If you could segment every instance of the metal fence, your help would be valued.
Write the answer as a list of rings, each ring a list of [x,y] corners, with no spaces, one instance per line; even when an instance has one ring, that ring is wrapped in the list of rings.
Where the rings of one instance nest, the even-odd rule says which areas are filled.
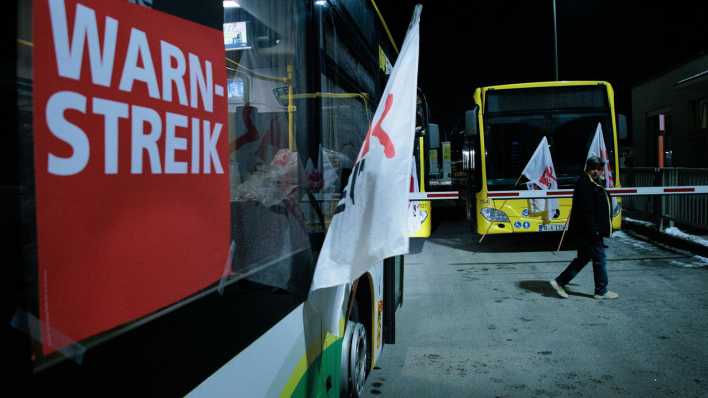
[[[641,214],[645,218],[653,220],[663,228],[665,220],[701,229],[708,230],[708,195],[668,195],[666,196],[644,196],[624,197],[621,202],[624,209]],[[646,167],[637,167],[635,168],[625,168],[620,171],[622,186],[631,187],[654,186],[683,186],[708,185],[708,168],[684,168],[678,167],[661,169]]]

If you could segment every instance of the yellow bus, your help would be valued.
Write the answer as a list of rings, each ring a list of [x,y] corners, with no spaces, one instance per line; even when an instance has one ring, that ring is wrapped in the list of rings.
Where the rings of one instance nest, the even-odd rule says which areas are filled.
[[[0,190],[8,233],[5,262],[6,302],[3,313],[3,357],[12,365],[6,379],[30,396],[335,397],[363,396],[366,377],[379,361],[385,344],[395,344],[395,315],[403,300],[403,255],[380,261],[351,283],[310,292],[315,266],[329,225],[369,127],[398,51],[373,1],[242,0],[217,2],[77,1],[17,2],[17,55],[15,100],[18,122],[6,133],[1,158],[8,160]],[[61,122],[59,127],[93,144],[88,171],[74,175],[48,174],[47,159],[73,157],[67,145],[34,118],[48,114]],[[102,64],[124,68],[121,57],[129,43],[143,42],[130,62],[142,73],[131,92],[124,92],[115,72],[110,87],[93,84],[98,53]],[[153,127],[144,174],[131,173],[131,145],[138,128]],[[41,111],[49,90],[65,90],[70,86],[79,105],[67,112]],[[97,103],[119,109],[110,123],[90,113],[101,106],[84,105],[95,89],[102,90]],[[143,76],[170,69],[173,79],[161,85]],[[78,78],[64,79],[56,70],[73,66]],[[180,100],[190,90],[201,95],[190,106]],[[204,118],[203,129],[215,131],[200,141],[198,116]],[[204,167],[192,159],[190,175],[185,162],[205,153]],[[137,122],[136,111],[155,116],[147,123]],[[194,76],[193,85],[184,84],[181,76]],[[54,56],[55,51],[70,51],[71,57]],[[159,154],[166,153],[163,174]],[[56,204],[74,205],[73,212]],[[172,97],[160,97],[160,87]]]
[[[416,113],[416,127],[413,154],[413,163],[411,187],[411,191],[426,192],[429,181],[428,180],[426,170],[426,155],[429,150],[429,138],[431,126],[429,122],[429,111],[426,98],[420,87],[418,91]],[[430,200],[409,201],[409,236],[412,238],[429,238],[431,234],[432,205]]]
[[[474,93],[475,108],[466,114],[465,143],[463,150],[464,166],[469,176],[464,196],[468,219],[474,222],[473,230],[480,235],[563,231],[573,202],[570,198],[559,199],[559,209],[545,221],[542,216],[529,213],[529,202],[525,199],[494,199],[493,191],[525,190],[525,179],[518,179],[542,137],[547,136],[557,177],[559,189],[573,188],[576,178],[582,173],[590,144],[598,125],[602,128],[614,181],[619,185],[618,140],[626,135],[624,116],[616,117],[613,87],[606,81],[558,81],[511,84],[477,88]],[[612,211],[613,229],[619,229],[621,225],[621,201],[617,199]]]

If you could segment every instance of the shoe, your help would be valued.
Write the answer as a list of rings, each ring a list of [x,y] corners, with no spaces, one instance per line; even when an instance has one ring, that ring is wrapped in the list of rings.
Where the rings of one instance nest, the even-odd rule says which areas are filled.
[[[559,296],[563,298],[567,298],[569,297],[567,293],[563,287],[559,285],[555,279],[554,279],[549,282],[552,288],[556,291]]]
[[[608,290],[605,294],[601,295],[595,294],[594,297],[596,299],[615,299],[619,297],[619,294]]]

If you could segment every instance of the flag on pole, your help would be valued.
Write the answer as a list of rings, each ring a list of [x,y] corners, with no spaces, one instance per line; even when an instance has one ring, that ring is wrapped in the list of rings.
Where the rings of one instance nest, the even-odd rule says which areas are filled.
[[[586,159],[595,156],[601,159],[604,164],[605,187],[610,188],[614,187],[614,183],[613,176],[610,169],[609,163],[609,159],[603,136],[602,128],[600,123],[598,123],[595,134],[589,148]],[[614,209],[616,205],[616,199],[612,197],[612,209]]]
[[[407,253],[409,248],[408,223],[408,208],[416,113],[416,96],[419,49],[419,23],[422,6],[417,5],[400,53],[383,93],[349,179],[326,235],[317,263],[310,291],[350,283],[371,267],[386,258]]]
[[[546,137],[544,136],[524,169],[521,173],[529,180],[527,183],[527,189],[532,190],[540,189],[545,190],[558,189],[557,179],[551,156],[549,144]],[[558,208],[558,203],[557,199],[531,199],[529,205],[531,214],[537,214],[542,213],[546,221],[552,220]]]

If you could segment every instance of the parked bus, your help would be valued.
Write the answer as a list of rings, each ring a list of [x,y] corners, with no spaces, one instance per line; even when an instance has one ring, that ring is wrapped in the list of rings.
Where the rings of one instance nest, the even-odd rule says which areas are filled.
[[[212,397],[361,396],[365,379],[380,358],[384,344],[395,342],[395,313],[403,301],[403,256],[391,258],[373,266],[353,284],[309,292],[316,260],[336,207],[398,52],[372,1],[237,0],[220,2],[159,1],[99,2],[92,0],[18,2],[17,130],[1,150],[18,164],[3,170],[3,203],[17,211],[7,226],[17,238],[8,263],[12,301],[7,312],[13,327],[3,335],[12,349],[3,353],[14,365],[14,380],[25,392],[45,396],[121,396],[143,395]],[[213,256],[223,264],[223,273],[195,291],[187,291],[158,308],[111,323],[111,319],[89,333],[79,334],[59,326],[64,319],[111,318],[115,310],[129,313],[147,292],[161,292],[189,282],[169,272],[147,275],[152,268],[183,269],[180,258],[205,249],[201,239],[211,231],[194,228],[202,224],[200,209],[187,208],[178,193],[189,180],[171,176],[161,201],[151,202],[143,195],[154,187],[117,179],[120,190],[130,195],[121,208],[112,208],[92,186],[62,184],[59,191],[72,190],[98,203],[101,213],[87,221],[75,212],[75,230],[45,238],[70,242],[76,231],[90,229],[86,249],[95,248],[95,259],[64,294],[78,304],[72,307],[58,300],[53,308],[41,303],[52,293],[39,271],[60,263],[71,266],[81,254],[76,247],[50,252],[37,243],[37,219],[46,203],[34,196],[42,183],[33,169],[38,131],[33,126],[37,63],[32,61],[42,37],[33,36],[32,7],[56,7],[66,7],[64,14],[52,14],[51,24],[68,16],[69,38],[77,15],[98,15],[100,34],[113,17],[119,25],[118,50],[126,47],[120,36],[131,22],[117,15],[147,15],[160,24],[165,13],[223,32],[226,76],[223,94],[228,111],[228,160],[223,168],[228,177],[223,213],[216,215],[228,228],[230,248]],[[164,253],[162,248],[133,247],[134,237],[156,234],[142,225],[153,220],[131,219],[126,214],[141,207],[149,217],[166,209],[176,216],[162,230],[183,232],[188,238]],[[106,298],[104,284],[123,272],[123,267],[108,268],[118,257],[141,284],[124,284],[120,293]],[[201,33],[186,27],[180,30],[163,23],[160,28],[187,37]],[[130,234],[119,252],[112,252],[111,242]],[[336,334],[324,323],[333,318],[338,321]],[[153,262],[144,261],[140,253],[152,250]],[[130,100],[150,102],[146,91]],[[84,72],[88,71],[89,55],[84,51]],[[117,121],[119,129],[127,128],[125,119]],[[156,63],[161,50],[151,52]],[[149,34],[145,46],[155,44]],[[142,82],[135,83],[142,90],[148,90]],[[179,261],[162,260],[163,254]],[[73,110],[65,116],[75,121]],[[199,266],[188,271],[199,274]]]
[[[490,193],[502,190],[525,190],[525,179],[520,179],[521,173],[542,138],[547,136],[557,177],[559,189],[574,187],[575,180],[583,171],[589,147],[599,124],[602,128],[614,181],[619,181],[618,149],[618,135],[623,136],[623,132],[618,132],[618,126],[624,126],[623,116],[616,118],[613,89],[609,83],[600,81],[559,81],[503,85],[478,88],[474,93],[475,108],[466,115],[466,141],[463,147],[463,162],[469,176],[464,196],[468,219],[474,222],[473,229],[479,235],[562,231],[566,224],[573,199],[559,199],[559,209],[545,221],[543,216],[530,214],[528,200],[495,200]],[[618,198],[611,214],[613,229],[619,229],[621,221],[621,202]]]
[[[427,192],[431,191],[431,181],[428,177],[428,158],[431,128],[436,129],[437,127],[429,123],[429,108],[427,103],[427,99],[420,87],[417,92],[416,127],[413,154],[413,164],[411,186],[411,192]],[[430,200],[409,201],[409,232],[411,238],[430,238],[432,227],[432,205]]]

